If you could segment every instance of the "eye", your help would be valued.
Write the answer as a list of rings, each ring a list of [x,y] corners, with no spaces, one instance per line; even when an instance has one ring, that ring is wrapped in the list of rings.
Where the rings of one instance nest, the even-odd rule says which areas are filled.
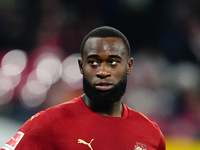
[[[120,62],[117,60],[111,60],[109,63],[114,66],[118,64]]]
[[[98,64],[98,62],[94,61],[89,61],[89,64],[92,66],[97,66]]]

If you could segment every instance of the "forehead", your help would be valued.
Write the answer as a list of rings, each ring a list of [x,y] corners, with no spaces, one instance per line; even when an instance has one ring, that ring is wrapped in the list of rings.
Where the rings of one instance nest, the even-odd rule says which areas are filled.
[[[100,53],[109,54],[124,55],[126,54],[127,56],[127,51],[123,42],[121,38],[113,37],[108,37],[104,38],[94,37],[95,38],[90,38],[86,41],[83,52],[83,56],[86,56],[94,54],[97,55]]]

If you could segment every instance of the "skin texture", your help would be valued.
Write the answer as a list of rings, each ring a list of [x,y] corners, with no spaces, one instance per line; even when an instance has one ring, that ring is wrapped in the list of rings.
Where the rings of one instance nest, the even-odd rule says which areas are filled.
[[[122,39],[114,37],[99,38],[95,37],[96,38],[89,38],[86,42],[84,47],[83,56],[81,60],[80,58],[78,62],[79,64],[80,72],[81,72],[90,84],[100,91],[105,92],[113,89],[124,77],[125,76],[131,72],[133,63],[133,58],[129,58],[128,55],[127,51],[123,42]],[[109,108],[105,108],[105,110],[101,110],[100,112],[96,112],[102,115],[116,117],[121,117],[123,113],[123,109],[121,101],[121,98],[119,98],[111,105],[109,105]],[[93,107],[93,105],[92,100],[90,100],[86,93],[83,97],[86,104],[90,108],[94,111],[95,111],[95,107]]]

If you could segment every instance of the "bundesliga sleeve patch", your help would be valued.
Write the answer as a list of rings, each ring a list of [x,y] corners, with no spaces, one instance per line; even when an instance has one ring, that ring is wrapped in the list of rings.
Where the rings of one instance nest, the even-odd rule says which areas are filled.
[[[16,135],[12,137],[12,139],[5,144],[2,148],[3,149],[0,149],[1,150],[14,150],[22,138],[23,138],[24,134],[24,133],[19,131],[19,133],[18,131]]]

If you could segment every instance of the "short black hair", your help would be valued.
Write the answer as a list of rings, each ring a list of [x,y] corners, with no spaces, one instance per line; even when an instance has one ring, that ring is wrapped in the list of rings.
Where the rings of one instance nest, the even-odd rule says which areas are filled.
[[[98,27],[89,32],[84,38],[81,44],[80,50],[81,54],[81,57],[83,57],[83,52],[86,41],[90,38],[96,37],[103,38],[110,37],[114,37],[121,38],[127,50],[127,53],[130,58],[131,53],[130,46],[129,42],[125,35],[120,31],[115,28],[108,26],[100,26],[102,27]]]

